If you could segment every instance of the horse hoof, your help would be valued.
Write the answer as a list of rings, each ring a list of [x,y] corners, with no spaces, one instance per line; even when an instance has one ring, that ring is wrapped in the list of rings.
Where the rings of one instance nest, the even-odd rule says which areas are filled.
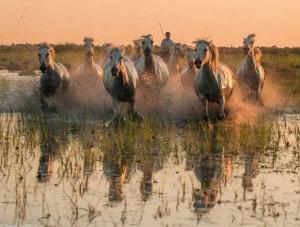
[[[209,122],[210,121],[208,116],[203,116],[203,120],[206,122]]]
[[[218,119],[220,120],[224,120],[225,118],[225,114],[220,114],[222,115],[218,115]]]
[[[143,115],[136,111],[132,112],[130,115],[131,115],[131,119],[134,120],[140,121],[144,121],[144,119],[145,119]]]
[[[126,121],[125,117],[120,115],[116,115],[116,117],[115,115],[111,122],[116,125],[118,125],[124,123]]]

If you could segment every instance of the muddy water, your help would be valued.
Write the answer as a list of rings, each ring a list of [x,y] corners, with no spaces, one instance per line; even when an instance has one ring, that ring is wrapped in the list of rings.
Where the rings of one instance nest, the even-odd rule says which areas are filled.
[[[130,123],[116,127],[104,127],[101,120],[66,116],[60,113],[48,114],[8,111],[6,107],[14,103],[9,92],[22,86],[33,87],[26,83],[37,84],[34,79],[24,79],[27,83],[17,82],[2,86],[2,94],[0,122],[0,225],[11,224],[29,224],[36,226],[196,226],[300,226],[300,114],[289,114],[267,115],[257,119],[255,123],[235,125],[229,122],[203,126],[195,123],[173,124],[163,127],[149,119],[142,124]],[[27,92],[30,98],[34,93]]]

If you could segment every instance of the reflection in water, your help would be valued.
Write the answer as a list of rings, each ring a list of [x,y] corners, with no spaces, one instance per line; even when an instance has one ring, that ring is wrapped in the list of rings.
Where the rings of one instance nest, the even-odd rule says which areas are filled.
[[[219,191],[219,187],[221,186],[222,174],[224,166],[222,162],[224,162],[224,149],[218,140],[218,126],[214,126],[213,131],[209,136],[210,144],[210,150],[203,150],[199,155],[198,159],[195,163],[194,172],[196,177],[201,184],[201,189],[196,188],[193,193],[193,201],[194,201],[193,205],[197,211],[206,212],[210,209],[214,207],[216,204],[217,199],[217,195]]]
[[[102,164],[103,166],[103,171],[109,183],[108,197],[110,201],[120,202],[124,199],[123,191],[123,187],[124,183],[128,183],[135,171],[134,156],[133,151],[127,152],[121,152],[107,151],[104,155]]]
[[[43,182],[49,181],[52,176],[53,172],[53,164],[59,151],[60,152],[64,152],[66,149],[69,142],[68,135],[65,131],[66,129],[61,123],[49,118],[50,119],[45,119],[44,123],[40,131],[40,156],[38,169],[37,173],[37,177],[38,181]]]
[[[169,225],[195,226],[198,220],[200,225],[219,225],[223,226],[247,224],[257,226],[268,224],[292,226],[299,226],[299,161],[300,121],[299,114],[277,118],[270,124],[264,121],[252,126],[229,126],[219,123],[210,128],[205,126],[187,125],[182,128],[162,129],[152,125],[128,125],[106,128],[99,122],[80,122],[52,117],[32,117],[6,114],[1,116],[0,144],[0,220],[6,223],[32,223],[38,225],[67,226],[72,225],[84,226],[91,223],[96,226],[125,225],[150,226]],[[36,181],[50,183],[36,184]],[[111,202],[118,202],[115,207]]]
[[[152,193],[153,185],[153,173],[163,168],[163,162],[162,158],[163,158],[159,147],[157,144],[153,144],[153,145],[150,149],[150,146],[141,161],[140,165],[140,169],[141,169],[143,174],[142,176],[140,188],[141,193],[143,200],[147,200]]]
[[[243,179],[244,197],[244,199],[246,195],[246,191],[251,192],[253,192],[254,188],[253,182],[253,178],[254,178],[258,175],[258,171],[259,155],[258,156],[257,152],[249,152],[245,155],[244,160],[244,167],[245,173],[244,171]]]

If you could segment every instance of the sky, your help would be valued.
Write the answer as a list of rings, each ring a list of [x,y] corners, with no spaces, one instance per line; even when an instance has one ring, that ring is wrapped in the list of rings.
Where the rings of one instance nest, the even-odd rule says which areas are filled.
[[[106,42],[110,42],[114,44],[129,44],[134,39],[146,34],[153,34],[155,43],[159,45],[165,31],[172,32],[172,39],[177,42],[189,43],[198,38],[210,38],[219,46],[242,46],[243,36],[254,32],[257,36],[257,46],[271,46],[275,45],[281,47],[287,46],[291,47],[300,46],[300,0],[191,0],[0,0],[0,44],[23,43],[38,43],[46,41],[50,43],[82,43],[83,36],[93,36],[97,45]],[[159,23],[162,25],[162,30]]]

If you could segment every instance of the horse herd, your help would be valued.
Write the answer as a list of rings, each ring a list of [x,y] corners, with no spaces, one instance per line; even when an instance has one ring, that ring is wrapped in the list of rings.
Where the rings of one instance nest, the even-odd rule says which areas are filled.
[[[196,94],[200,99],[202,118],[209,121],[208,110],[208,102],[214,102],[219,104],[218,116],[221,120],[225,118],[224,108],[227,100],[231,95],[237,84],[238,84],[244,94],[248,97],[254,95],[256,101],[261,102],[260,94],[263,87],[265,76],[264,70],[260,64],[261,56],[261,51],[254,45],[255,41],[255,34],[250,34],[243,40],[243,51],[246,56],[244,60],[239,64],[236,78],[229,67],[219,61],[219,55],[218,48],[210,41],[203,39],[195,40],[195,48],[190,48],[181,49],[185,54],[187,58],[187,64],[181,73],[181,81],[186,90],[194,90]],[[134,114],[138,114],[135,110],[135,102],[136,92],[138,88],[150,88],[154,94],[159,94],[161,88],[165,86],[170,76],[177,64],[166,62],[159,56],[154,54],[154,50],[153,39],[151,35],[146,35],[134,42],[136,47],[136,56],[131,58],[126,56],[124,52],[121,48],[115,47],[110,48],[105,58],[104,70],[97,64],[93,61],[94,47],[94,42],[93,38],[84,38],[85,62],[78,68],[77,72],[82,75],[84,80],[88,79],[87,75],[93,74],[97,81],[102,81],[106,90],[112,98],[113,112],[115,117],[120,117],[120,103],[125,102],[129,104],[129,113]],[[47,108],[47,98],[61,94],[65,94],[71,86],[72,82],[72,78],[65,66],[54,61],[55,53],[53,47],[46,43],[39,44],[39,49],[38,53],[41,73],[40,83],[41,105]],[[181,47],[176,44],[169,60],[173,62],[172,55],[176,56]]]

